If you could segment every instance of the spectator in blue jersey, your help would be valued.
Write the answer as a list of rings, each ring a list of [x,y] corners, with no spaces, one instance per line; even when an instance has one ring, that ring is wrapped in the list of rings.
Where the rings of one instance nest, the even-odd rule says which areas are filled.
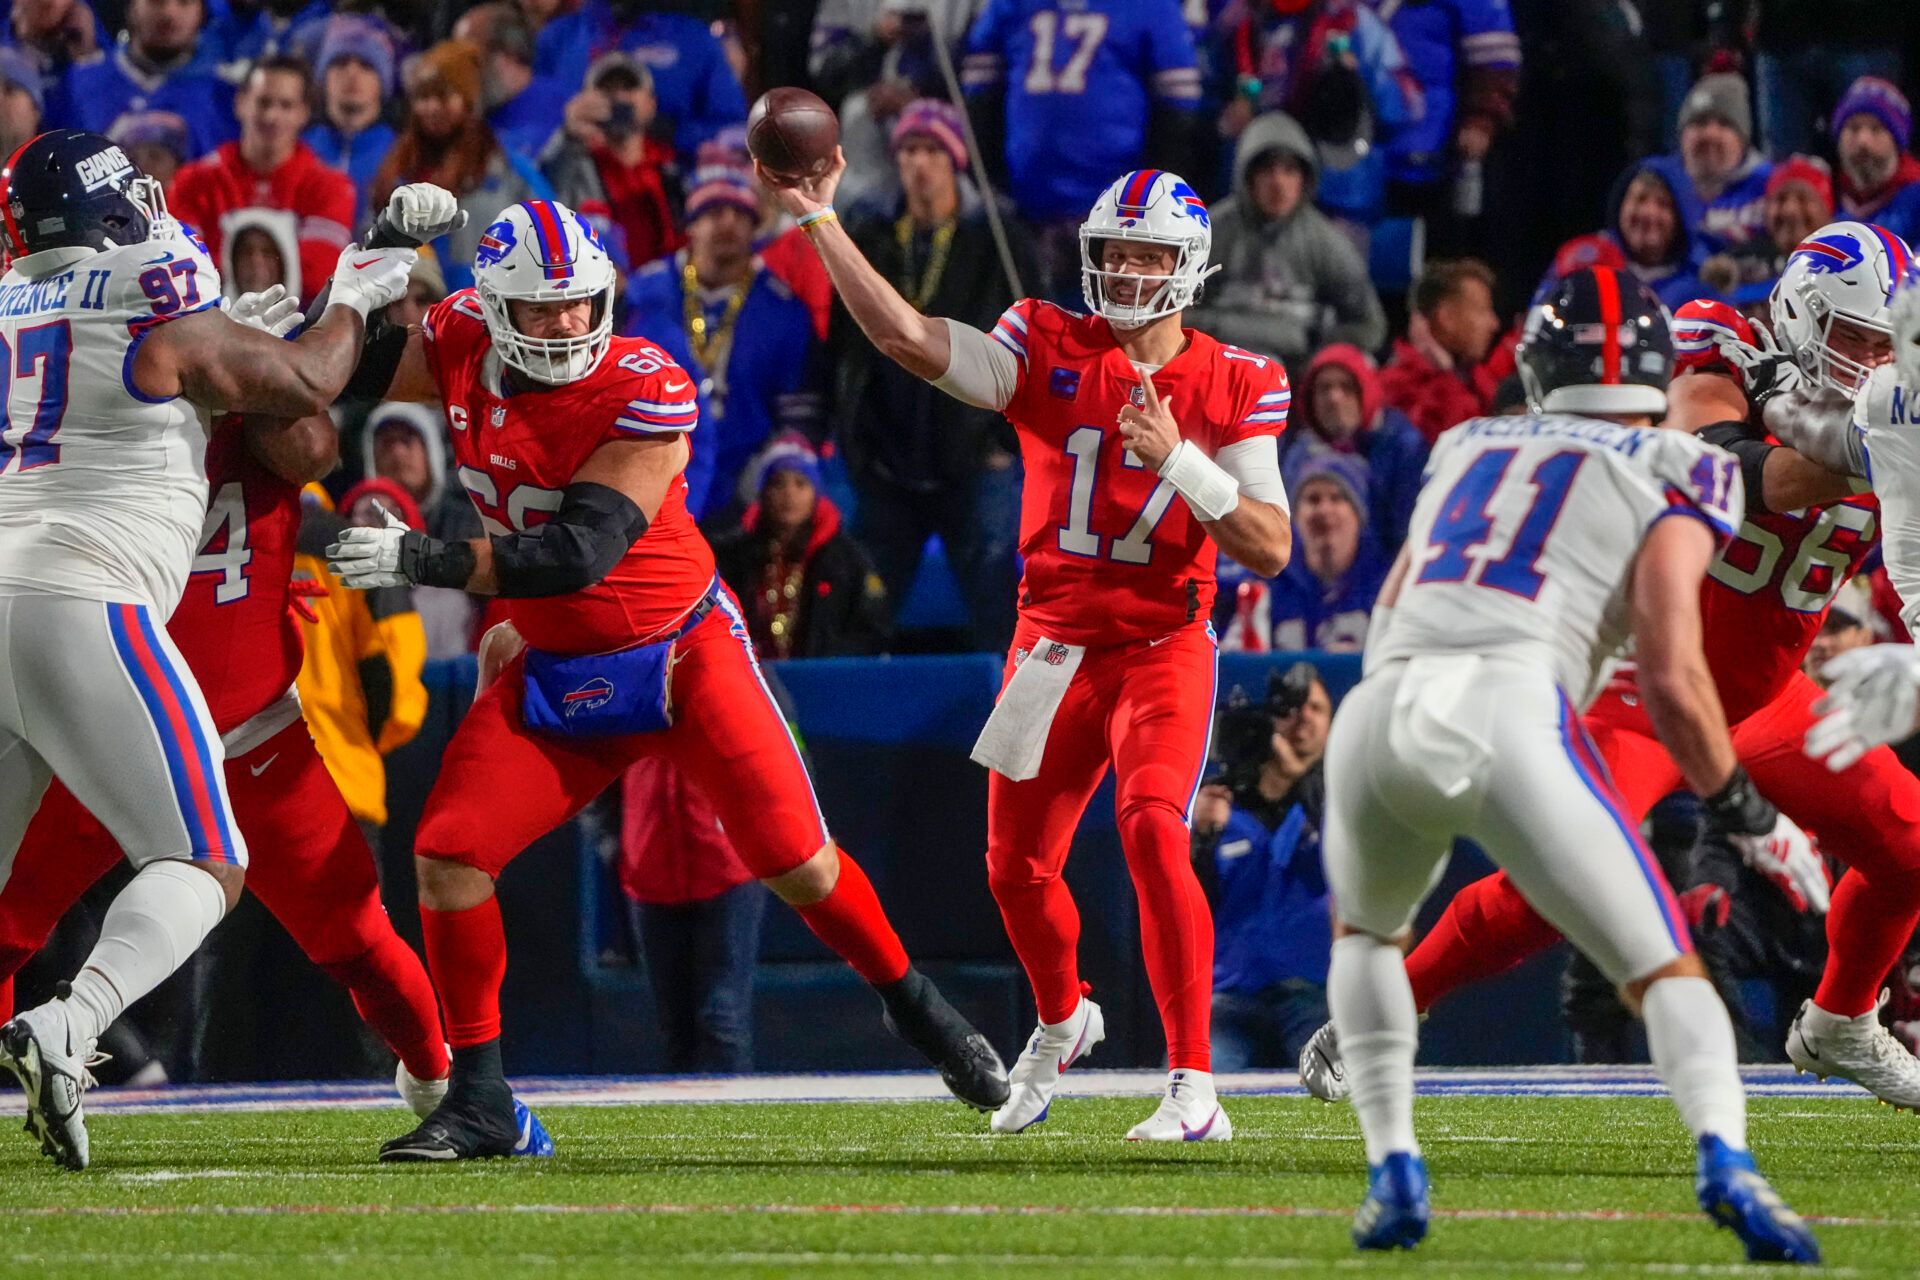
[[[1349,239],[1313,204],[1319,175],[1318,153],[1299,124],[1282,112],[1258,117],[1240,133],[1234,169],[1233,195],[1212,209],[1212,263],[1222,269],[1206,284],[1192,324],[1225,342],[1279,358],[1297,373],[1314,350],[1327,342],[1349,342],[1365,350],[1376,350],[1388,336],[1385,315],[1362,258]]]
[[[1816,230],[1835,219],[1831,177],[1824,163],[1813,157],[1793,156],[1774,164],[1766,189],[1763,207],[1764,234],[1728,252],[1708,258],[1700,267],[1700,276],[1711,291],[1740,308],[1764,298],[1785,267],[1787,256]]]
[[[483,50],[483,107],[488,123],[503,149],[512,154],[536,158],[561,126],[565,105],[577,90],[577,84],[564,85],[535,76],[535,29],[521,8],[507,0],[491,0],[466,11],[453,27],[453,38],[471,42]]]
[[[1478,216],[1479,197],[1475,189],[1493,137],[1513,122],[1513,105],[1519,86],[1521,51],[1507,0],[1430,0],[1426,3],[1391,4],[1389,24],[1423,93],[1423,115],[1391,138],[1387,148],[1390,207],[1444,221],[1449,211],[1465,217]],[[1380,0],[1372,0],[1376,9],[1390,8]]]
[[[1312,460],[1328,451],[1349,456],[1365,468],[1369,502],[1368,520],[1384,555],[1390,560],[1404,541],[1431,447],[1403,412],[1385,403],[1376,364],[1364,351],[1348,343],[1334,343],[1317,352],[1294,390],[1289,429],[1282,438],[1280,456],[1283,478],[1295,489]]]
[[[338,15],[328,20],[323,30],[314,67],[319,86],[320,111],[301,138],[326,165],[349,175],[358,197],[355,227],[363,225],[369,213],[369,193],[379,166],[396,139],[395,129],[383,118],[395,86],[395,53],[382,27],[355,15]]]
[[[0,45],[19,51],[36,74],[42,94],[55,90],[72,64],[92,59],[112,41],[94,10],[83,0],[13,0],[6,24],[0,28]]]
[[[1368,529],[1369,487],[1365,465],[1356,458],[1328,452],[1312,459],[1300,468],[1293,489],[1292,505],[1296,552],[1287,568],[1272,581],[1269,615],[1272,649],[1353,652],[1363,650],[1373,605],[1391,564]]]
[[[165,188],[170,187],[174,175],[187,160],[188,132],[184,120],[169,111],[129,112],[114,123],[107,134],[144,173],[155,178]]]
[[[44,109],[44,95],[41,77],[26,55],[11,47],[0,47],[0,151],[9,156],[22,145],[40,133]]]
[[[327,0],[207,0],[207,20],[204,42],[210,55],[224,67],[234,67],[278,54],[298,53],[313,33],[306,29],[326,21],[331,10]]]
[[[1214,742],[1225,767],[1219,780],[1202,788],[1193,810],[1192,843],[1195,868],[1208,892],[1215,921],[1214,997],[1212,1004],[1213,1070],[1229,1071],[1292,1066],[1327,1015],[1325,986],[1331,943],[1331,912],[1320,846],[1325,808],[1324,753],[1332,716],[1331,699],[1314,666],[1303,662],[1270,674],[1265,699],[1255,702],[1236,687],[1218,718]]]
[[[1601,265],[1629,271],[1648,285],[1671,311],[1689,300],[1713,296],[1715,291],[1700,278],[1700,241],[1688,234],[1668,168],[1648,159],[1624,172],[1610,199],[1608,225],[1603,231],[1573,239],[1562,246],[1534,295],[1536,301],[1544,298],[1564,275],[1585,267]],[[1764,220],[1759,238],[1765,239]]]
[[[1036,246],[1049,293],[1080,303],[1080,251],[1076,230],[1100,194],[1123,174],[1140,167],[1193,168],[1201,79],[1194,46],[1177,0],[989,0],[969,33],[962,78],[991,179],[1001,174],[1020,214],[1037,228]]]
[[[203,155],[236,135],[232,87],[217,77],[199,53],[201,0],[131,0],[127,10],[127,27],[122,43],[90,60],[73,64],[47,105],[46,117],[66,127],[103,133],[128,111],[171,110],[188,123],[191,159]]]
[[[680,154],[692,157],[701,143],[728,125],[744,121],[748,110],[744,93],[722,47],[704,21],[686,14],[653,12],[642,0],[589,0],[576,11],[555,18],[538,33],[534,72],[552,83],[569,86],[583,84],[591,62],[614,47],[631,53],[651,71],[658,107],[658,126]]]
[[[695,454],[705,451],[712,456],[713,480],[696,518],[729,525],[754,495],[738,491],[747,461],[776,433],[789,429],[817,439],[819,412],[817,348],[807,307],[753,253],[753,239],[762,210],[751,176],[737,170],[698,171],[686,201],[687,247],[634,273],[625,294],[626,314],[619,331],[661,342],[663,333],[677,329],[683,339],[688,374],[706,384],[707,408]]]
[[[1696,241],[1699,253],[1710,254],[1736,246],[1762,232],[1762,203],[1770,165],[1753,146],[1753,121],[1750,96],[1745,81],[1736,73],[1718,72],[1701,77],[1680,106],[1680,150],[1645,162],[1659,172],[1672,190],[1683,225]]]
[[[1420,87],[1391,28],[1359,0],[1233,0],[1215,21],[1211,57],[1215,97],[1227,104],[1218,121],[1224,139],[1237,139],[1257,115],[1282,110],[1300,122],[1319,151],[1320,182],[1317,202],[1330,213],[1359,225],[1370,225],[1384,211],[1388,152],[1402,133],[1423,117]]]

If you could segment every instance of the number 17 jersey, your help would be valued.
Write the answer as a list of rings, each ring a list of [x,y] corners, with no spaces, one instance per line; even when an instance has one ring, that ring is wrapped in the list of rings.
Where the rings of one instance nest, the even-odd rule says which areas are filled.
[[[1049,639],[1075,644],[1106,645],[1163,637],[1189,625],[1204,626],[1214,602],[1217,549],[1199,519],[1174,489],[1125,450],[1116,422],[1124,405],[1143,405],[1142,373],[1117,345],[1107,322],[1029,298],[1005,311],[990,335],[1014,354],[1019,370],[1015,390],[1004,411],[1018,433],[1024,470],[1020,540],[1025,567],[1019,602],[1021,617]],[[1214,457],[1224,446],[1283,432],[1291,396],[1280,362],[1227,346],[1190,328],[1182,351],[1152,376],[1155,389],[1176,420],[1180,435]]]

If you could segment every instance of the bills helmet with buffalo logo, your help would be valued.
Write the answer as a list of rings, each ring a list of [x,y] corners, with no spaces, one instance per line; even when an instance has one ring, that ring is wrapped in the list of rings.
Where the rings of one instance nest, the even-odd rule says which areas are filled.
[[[482,233],[474,259],[475,290],[494,346],[504,363],[543,384],[562,385],[583,379],[597,367],[610,346],[617,273],[597,233],[578,213],[557,201],[535,199],[510,206]],[[585,331],[560,337],[534,337],[522,332],[512,321],[510,302],[540,303],[582,300],[592,301]]]
[[[1536,413],[1566,413],[1608,417],[1661,416],[1666,412],[1666,388],[1673,372],[1674,350],[1669,314],[1656,295],[1635,276],[1604,265],[1577,270],[1563,277],[1551,293],[1529,311],[1516,358],[1530,409]]]
[[[1821,227],[1794,249],[1773,290],[1770,303],[1774,335],[1809,379],[1848,394],[1858,389],[1875,365],[1884,362],[1891,350],[1889,310],[1895,288],[1911,264],[1910,250],[1900,237],[1876,225],[1843,220]],[[1836,348],[1835,337],[1840,335],[1849,350]]]
[[[5,248],[10,259],[55,248],[82,247],[101,251],[141,243],[172,227],[159,182],[143,173],[116,143],[101,134],[58,128],[34,137],[14,151],[1,174],[0,214],[3,218]]]
[[[1211,246],[1210,214],[1198,194],[1176,173],[1145,168],[1124,175],[1100,196],[1080,230],[1084,298],[1090,310],[1122,328],[1138,328],[1158,318],[1183,310],[1197,302],[1203,281],[1218,268],[1208,269]],[[1175,251],[1175,265],[1166,277],[1107,270],[1103,265],[1105,244],[1112,240],[1165,246]]]

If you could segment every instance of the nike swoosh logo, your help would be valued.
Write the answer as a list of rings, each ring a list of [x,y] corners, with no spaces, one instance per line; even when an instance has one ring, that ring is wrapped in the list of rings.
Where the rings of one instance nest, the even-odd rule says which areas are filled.
[[[532,1116],[530,1110],[522,1123],[518,1140],[515,1147],[515,1151],[524,1151],[530,1148],[532,1123]]]
[[[665,385],[664,390],[671,392],[677,392],[686,389],[689,384],[684,382],[680,383],[671,383]]]
[[[1058,1069],[1063,1074],[1080,1055],[1081,1049],[1085,1042],[1087,1034],[1090,1029],[1090,1018],[1089,1018],[1076,1044],[1067,1056],[1058,1062]]]
[[[1157,647],[1162,644],[1173,638],[1172,634],[1148,642],[1149,647]]]
[[[252,776],[257,778],[263,774],[272,764],[277,758],[278,752],[257,766],[250,766],[250,772]]]
[[[1217,1120],[1221,1112],[1217,1107],[1206,1123],[1196,1130],[1188,1127],[1183,1120],[1181,1125],[1184,1141],[1197,1141],[1204,1140]]]
[[[351,264],[355,270],[363,270],[373,264],[383,261],[383,257],[379,255],[357,260]]]

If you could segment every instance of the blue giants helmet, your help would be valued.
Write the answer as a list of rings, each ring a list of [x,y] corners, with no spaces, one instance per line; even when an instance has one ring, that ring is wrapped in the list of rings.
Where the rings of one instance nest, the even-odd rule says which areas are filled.
[[[1666,412],[1666,389],[1671,377],[1674,357],[1670,316],[1655,294],[1634,275],[1604,265],[1571,271],[1529,312],[1515,359],[1532,413],[1568,413],[1602,417],[1661,416]]]
[[[1101,195],[1080,230],[1083,290],[1089,309],[1120,328],[1139,328],[1152,320],[1181,311],[1196,302],[1207,275],[1211,244],[1210,216],[1198,194],[1176,174],[1159,170],[1137,170],[1120,178]],[[1103,246],[1110,239],[1167,246],[1175,251],[1176,262],[1169,276],[1157,277],[1105,270],[1102,265]],[[1120,302],[1121,291],[1137,294],[1132,302]],[[1149,292],[1147,287],[1157,280],[1160,287]]]
[[[475,287],[494,346],[505,364],[540,382],[560,386],[585,377],[596,369],[610,346],[617,272],[596,232],[576,212],[554,200],[530,200],[507,208],[482,234],[474,258]],[[586,333],[569,337],[535,338],[520,332],[511,320],[509,303],[570,301],[590,298],[592,305]]]
[[[17,148],[0,173],[5,246],[10,257],[17,258],[54,248],[83,247],[99,251],[141,243],[172,226],[159,182],[141,172],[119,146],[101,134],[59,128],[41,134]]]

